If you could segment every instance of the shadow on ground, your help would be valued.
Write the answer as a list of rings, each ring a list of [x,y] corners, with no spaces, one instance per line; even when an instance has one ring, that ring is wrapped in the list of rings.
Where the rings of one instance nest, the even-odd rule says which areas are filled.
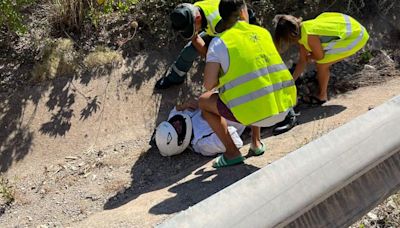
[[[148,151],[141,155],[134,165],[131,170],[131,176],[132,180],[130,186],[127,188],[122,190],[108,200],[104,206],[104,210],[113,209],[121,206],[135,199],[139,196],[145,193],[155,191],[169,186],[189,175],[195,170],[205,164],[211,159],[197,154],[187,150],[179,155],[168,157],[164,157],[160,155],[158,149],[153,146]]]
[[[29,121],[35,114],[36,108],[32,116],[24,117],[24,107],[28,101],[37,102],[40,97],[41,92],[40,91],[34,91],[30,96],[26,97],[19,95],[19,94],[7,97],[4,95],[0,95],[1,102],[0,107],[1,114],[0,119],[0,172],[5,172],[14,161],[18,161],[24,158],[29,151],[33,140],[33,133],[28,126],[23,124],[23,120],[25,117]]]
[[[315,107],[311,107],[301,106],[295,109],[301,113],[299,117],[298,118],[298,124],[303,124],[317,120],[318,120],[330,117],[338,114],[346,110],[346,107],[341,105],[322,105],[324,106]]]
[[[0,133],[0,172],[6,172],[14,161],[18,161],[24,158],[29,152],[34,139],[34,132],[30,128],[31,122],[36,115],[39,104],[45,99],[45,106],[50,114],[50,119],[40,118],[42,122],[39,131],[41,134],[56,138],[65,136],[71,128],[71,118],[75,116],[75,111],[73,106],[75,102],[76,96],[84,96],[87,102],[87,106],[80,111],[81,121],[88,119],[94,113],[98,111],[100,104],[97,97],[87,97],[82,93],[78,89],[74,83],[78,76],[74,75],[60,75],[60,77],[53,80],[24,88],[20,88],[18,92],[0,94],[1,99],[0,110],[0,128],[2,129]],[[33,112],[25,112],[26,108],[33,105]],[[24,116],[28,113],[30,116]]]
[[[341,105],[327,105],[316,107],[311,107],[304,105],[300,105],[295,108],[296,113],[301,114],[297,118],[297,125],[305,124],[306,123],[327,118],[338,114],[346,110],[346,107]],[[264,139],[273,136],[273,127],[266,128],[261,128],[261,138]],[[245,144],[251,143],[251,130],[247,127],[246,129],[242,136],[241,136]],[[252,155],[246,155],[247,157]]]
[[[113,209],[121,206],[135,199],[142,194],[158,190],[169,186],[189,175],[195,170],[211,160],[212,158],[201,156],[191,151],[187,150],[182,154],[170,157],[162,157],[157,149],[152,142],[152,147],[147,151],[141,155],[134,165],[131,170],[131,185],[127,188],[122,190],[108,200],[104,206],[104,210]],[[166,120],[171,109],[179,102],[183,102],[199,96],[201,91],[199,90],[202,76],[201,68],[197,66],[202,63],[195,62],[193,69],[189,72],[189,76],[182,85],[172,87],[166,90],[158,90],[153,91],[153,95],[161,95],[160,97],[158,110],[154,119],[151,120],[155,127],[161,122]],[[136,88],[141,85],[134,77],[126,74],[122,77],[126,80],[130,80],[129,86]],[[166,72],[162,72],[162,75],[158,74],[158,79]]]
[[[62,75],[61,71],[57,70],[58,78],[40,83],[31,82],[21,87],[15,87],[15,91],[1,90],[0,95],[0,172],[6,172],[12,164],[24,158],[31,150],[35,137],[35,129],[31,128],[31,121],[38,115],[37,111],[39,106],[44,104],[46,111],[40,118],[38,133],[52,138],[65,137],[72,128],[72,119],[77,117],[81,121],[85,121],[93,117],[93,114],[104,111],[105,105],[104,106],[106,96],[110,94],[109,83],[118,81],[116,91],[111,91],[118,93],[122,90],[129,90],[133,88],[139,90],[143,84],[161,76],[161,71],[164,67],[168,57],[162,56],[166,53],[152,53],[150,54],[139,54],[126,63],[126,67],[125,74],[121,75],[117,67],[110,65],[102,66],[96,69],[89,70],[81,68],[73,75]],[[104,83],[104,88],[89,96],[82,92],[84,88],[93,86],[90,82],[100,78],[105,78]],[[167,107],[172,107],[171,103],[176,103],[177,97],[176,90],[174,93],[161,98],[161,104],[168,99]],[[180,89],[179,95],[185,94],[189,96],[190,92],[186,86]],[[152,123],[159,122],[166,114],[161,112],[157,120],[148,120]],[[77,106],[76,102],[78,98],[84,100],[86,104]],[[2,73],[9,68],[2,68],[0,63],[0,67]],[[129,86],[125,87],[127,83],[122,83],[127,80],[130,80]],[[26,69],[23,74],[27,74]],[[29,107],[29,111],[25,110]]]
[[[180,155],[169,157],[162,157],[159,153],[157,148],[152,147],[138,159],[131,171],[132,181],[130,187],[121,191],[107,201],[103,208],[107,210],[116,208],[134,200],[141,195],[150,192],[172,186],[169,191],[177,194],[172,198],[168,199],[150,209],[150,213],[157,214],[171,214],[185,209],[197,203],[243,178],[259,169],[251,165],[243,164],[224,169],[213,170],[197,169],[211,160],[212,158],[199,155],[190,151],[186,151]],[[193,173],[194,178],[182,183],[181,180]],[[176,186],[175,183],[181,183]]]
[[[186,209],[205,199],[214,194],[236,182],[258,170],[260,168],[247,164],[243,164],[235,166],[229,168],[205,171],[204,169],[200,169],[195,173],[196,177],[186,182],[174,186],[169,189],[169,191],[176,194],[174,197],[167,199],[160,203],[152,207],[149,211],[152,214],[172,214]]]

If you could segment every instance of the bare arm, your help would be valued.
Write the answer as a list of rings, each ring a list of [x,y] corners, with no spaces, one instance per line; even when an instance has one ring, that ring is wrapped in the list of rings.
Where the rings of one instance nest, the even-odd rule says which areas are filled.
[[[198,35],[195,35],[192,39],[191,41],[193,45],[200,55],[201,57],[205,58],[207,53],[207,47],[204,40]]]
[[[307,57],[308,53],[304,46],[303,45],[299,45],[300,50],[299,51],[299,60],[296,66],[295,70],[293,74],[293,79],[296,81],[303,72],[307,64]]]
[[[324,53],[321,42],[320,41],[319,36],[314,35],[310,35],[308,38],[308,42],[310,47],[312,51],[311,50],[311,55],[310,57],[315,60],[320,60],[324,58]]]
[[[220,67],[221,67],[220,63],[211,62],[207,62],[205,67],[204,76],[204,84],[203,84],[206,90],[209,91],[217,87],[219,79],[219,75]]]

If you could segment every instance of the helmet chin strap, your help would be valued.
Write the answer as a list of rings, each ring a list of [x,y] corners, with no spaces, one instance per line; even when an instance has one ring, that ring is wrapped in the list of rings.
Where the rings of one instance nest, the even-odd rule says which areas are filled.
[[[155,137],[156,133],[156,129],[154,129],[151,137],[148,144],[152,147],[156,146]]]

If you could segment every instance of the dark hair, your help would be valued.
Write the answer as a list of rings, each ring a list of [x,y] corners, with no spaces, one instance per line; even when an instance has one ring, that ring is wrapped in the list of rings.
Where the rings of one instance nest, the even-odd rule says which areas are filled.
[[[244,0],[221,0],[219,6],[219,11],[221,18],[225,21],[229,21],[232,19],[237,19],[235,18],[239,17],[239,11],[246,5]]]
[[[281,51],[285,50],[285,46],[288,45],[294,41],[292,40],[299,39],[301,36],[300,23],[302,19],[289,15],[278,15],[274,17],[274,22],[276,25],[275,32],[274,36],[276,45],[280,51]]]

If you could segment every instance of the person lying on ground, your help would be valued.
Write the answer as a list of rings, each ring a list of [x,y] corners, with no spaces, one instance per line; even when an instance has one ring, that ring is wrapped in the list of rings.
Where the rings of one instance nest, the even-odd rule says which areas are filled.
[[[330,76],[330,66],[352,55],[365,46],[369,38],[368,32],[361,24],[351,17],[342,13],[329,12],[321,14],[312,20],[302,21],[302,18],[298,18],[290,15],[277,15],[274,20],[276,24],[275,33],[275,42],[280,51],[284,51],[292,44],[299,44],[299,59],[292,77],[296,80],[301,75],[308,62],[315,62],[317,70],[317,78],[319,86],[318,93],[307,98],[303,98],[303,102],[314,105],[321,105],[328,100],[328,84]]]
[[[248,23],[247,7],[244,1],[234,0],[220,0],[219,11],[227,30],[212,40],[208,50],[204,75],[204,86],[207,92],[201,95],[199,101],[199,106],[205,118],[226,148],[226,152],[217,158],[213,163],[213,167],[218,168],[242,163],[244,159],[239,150],[235,145],[229,133],[226,120],[234,121],[252,128],[252,138],[249,152],[255,155],[262,155],[266,148],[260,138],[260,127],[268,127],[284,120],[288,113],[296,105],[296,89],[292,76],[285,65],[276,49],[270,33],[264,28]],[[215,93],[214,89],[218,89],[219,93]]]
[[[198,109],[198,101],[194,100],[175,106],[169,114],[168,120],[160,123],[156,130],[155,137],[155,142],[162,156],[170,156],[178,154],[184,151],[188,146],[195,152],[207,156],[214,156],[225,151],[224,145],[202,116],[200,109]],[[237,148],[241,148],[243,146],[243,142],[240,136],[246,127],[236,122],[228,121],[228,131],[233,140],[234,143]]]

